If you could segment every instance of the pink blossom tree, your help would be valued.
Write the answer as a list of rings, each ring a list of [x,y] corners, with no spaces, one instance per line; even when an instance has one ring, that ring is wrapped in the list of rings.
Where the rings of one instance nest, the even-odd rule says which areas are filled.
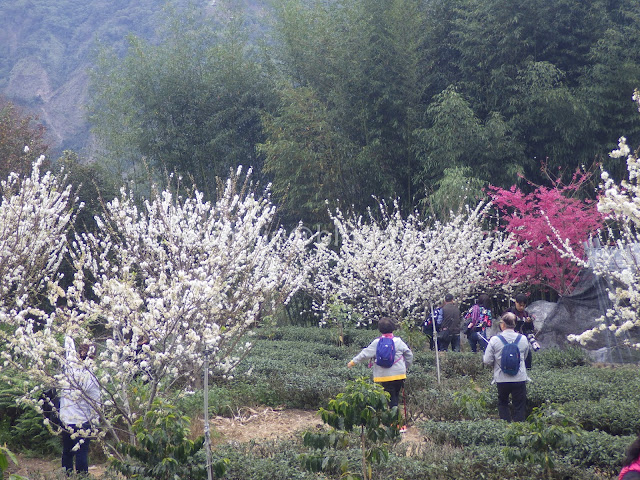
[[[568,183],[563,183],[562,178],[548,175],[551,182],[550,187],[528,183],[534,190],[526,194],[519,188],[513,185],[509,190],[494,186],[488,186],[489,194],[507,232],[512,233],[518,244],[517,265],[496,265],[495,267],[501,274],[501,281],[507,283],[526,283],[540,287],[544,292],[550,289],[560,295],[571,293],[581,267],[559,253],[551,244],[548,237],[554,237],[552,227],[558,231],[562,237],[568,240],[573,250],[581,259],[584,255],[583,243],[603,226],[603,216],[598,211],[596,201],[579,198],[579,194],[589,183],[592,173],[581,169],[576,169]]]

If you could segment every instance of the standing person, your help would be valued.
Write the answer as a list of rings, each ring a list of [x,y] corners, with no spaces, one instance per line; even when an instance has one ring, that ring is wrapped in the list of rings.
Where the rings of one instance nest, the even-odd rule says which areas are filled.
[[[618,480],[640,480],[640,433],[635,441],[629,446],[625,459],[623,463],[623,467],[619,475]]]
[[[460,352],[461,313],[459,307],[453,303],[454,297],[450,294],[445,295],[445,302],[442,308],[442,321],[440,333],[438,337],[438,349],[441,351],[446,351],[451,344],[451,351]]]
[[[526,310],[527,300],[527,295],[520,293],[515,296],[515,305],[506,311],[513,313],[516,317],[516,324],[515,331],[524,335],[530,342],[532,338],[535,340],[535,332],[533,316]],[[525,362],[526,368],[529,369],[532,367],[532,350],[530,349]]]
[[[502,333],[491,338],[484,353],[483,360],[485,364],[493,366],[493,383],[497,384],[498,396],[498,410],[500,418],[507,421],[524,421],[526,417],[526,402],[527,398],[526,381],[530,380],[523,362],[529,350],[529,343],[523,335],[515,332],[516,317],[513,313],[507,312],[500,318],[499,327]],[[519,361],[514,372],[503,371],[504,364],[502,360],[504,350],[510,342],[514,344],[519,352]],[[513,405],[513,415],[511,415],[509,404],[509,396]]]
[[[527,295],[520,293],[515,296],[515,305],[506,311],[513,313],[516,317],[516,324],[515,331],[524,335],[533,334],[535,331],[533,317],[526,309],[527,301]]]
[[[68,474],[73,473],[74,457],[76,473],[88,474],[88,457],[90,441],[89,435],[93,424],[97,419],[97,414],[94,407],[99,401],[100,397],[99,385],[95,376],[88,368],[84,361],[88,358],[93,358],[96,349],[93,345],[85,344],[80,346],[79,355],[80,359],[77,358],[74,341],[70,336],[65,336],[65,343],[66,356],[65,377],[69,384],[67,388],[62,390],[60,398],[60,419],[63,424],[62,439],[63,443],[62,464]]]
[[[433,351],[435,347],[434,334],[434,320],[435,322],[435,329],[436,335],[440,330],[443,318],[442,307],[438,307],[427,317],[422,326],[422,330],[429,340],[430,351]]]
[[[382,317],[378,323],[378,329],[382,335],[374,340],[348,363],[348,367],[350,368],[363,361],[376,358],[378,344],[382,338],[391,338],[395,347],[395,355],[393,363],[390,367],[383,367],[374,362],[373,367],[373,381],[381,384],[385,391],[389,392],[390,396],[390,407],[398,406],[399,394],[403,387],[407,371],[411,366],[413,359],[413,354],[411,350],[401,338],[392,336],[395,325],[390,317]]]
[[[477,297],[476,303],[464,316],[466,323],[467,321],[466,333],[469,344],[473,353],[477,352],[478,344],[483,351],[487,344],[487,328],[491,327],[493,319],[491,308],[490,296],[486,294],[482,294]]]

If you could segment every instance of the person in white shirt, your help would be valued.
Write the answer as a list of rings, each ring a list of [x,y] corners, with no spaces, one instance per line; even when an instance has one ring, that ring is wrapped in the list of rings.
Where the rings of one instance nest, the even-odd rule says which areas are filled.
[[[65,377],[69,384],[67,388],[63,389],[60,396],[60,419],[63,424],[62,440],[63,444],[62,465],[68,473],[73,472],[74,456],[76,472],[81,473],[88,473],[88,457],[90,440],[89,436],[93,425],[96,423],[98,416],[95,408],[100,400],[100,389],[94,373],[90,369],[86,358],[92,358],[95,354],[95,346],[87,344],[80,345],[79,358],[77,357],[73,339],[69,336],[65,336],[65,342],[66,358]]]
[[[501,419],[508,421],[524,421],[526,417],[526,403],[527,399],[526,382],[530,381],[525,364],[525,359],[529,351],[529,342],[525,336],[515,332],[516,320],[515,314],[507,312],[500,319],[499,326],[501,333],[491,338],[486,348],[483,358],[485,364],[493,366],[493,383],[497,384],[498,394],[498,412]],[[502,353],[505,343],[498,337],[502,336],[509,343],[517,341],[518,335],[520,335],[517,345],[520,352],[520,367],[515,375],[511,375],[502,371],[501,365]],[[509,402],[510,395],[513,406],[513,416],[510,411]]]

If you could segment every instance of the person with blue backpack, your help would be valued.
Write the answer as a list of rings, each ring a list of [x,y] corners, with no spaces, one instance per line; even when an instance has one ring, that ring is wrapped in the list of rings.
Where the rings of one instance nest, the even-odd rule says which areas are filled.
[[[516,320],[516,315],[508,311],[500,319],[499,326],[501,333],[491,338],[483,355],[483,362],[488,365],[493,366],[493,383],[497,384],[498,396],[498,411],[500,418],[509,422],[514,421],[518,422],[526,420],[526,405],[527,399],[526,382],[530,381],[525,364],[525,360],[530,348],[527,338],[522,334],[515,332]],[[509,404],[510,396],[514,414],[511,414]]]
[[[357,364],[367,360],[373,360],[373,381],[381,385],[390,395],[390,408],[398,405],[400,391],[403,387],[407,372],[413,361],[413,354],[411,350],[401,338],[392,336],[395,325],[392,319],[388,317],[382,317],[378,322],[378,329],[382,336],[375,339],[348,363],[349,369]]]

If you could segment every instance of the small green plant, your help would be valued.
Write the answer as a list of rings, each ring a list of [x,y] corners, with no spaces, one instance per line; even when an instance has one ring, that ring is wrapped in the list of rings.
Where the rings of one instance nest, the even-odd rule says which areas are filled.
[[[453,392],[454,403],[464,417],[472,420],[484,418],[488,417],[488,410],[487,393],[482,389],[471,379],[469,388],[463,391]]]
[[[510,425],[506,437],[507,447],[504,448],[503,453],[508,461],[519,461],[542,466],[548,479],[551,478],[551,472],[554,465],[554,452],[574,446],[580,433],[580,426],[570,417],[565,414],[560,407],[554,404],[546,404],[535,408],[525,422],[514,423]]]
[[[0,446],[0,478],[4,478],[4,472],[8,469],[9,465],[9,460],[16,465],[18,464],[17,458],[6,446]],[[27,478],[13,474],[9,476],[9,480],[27,480]]]
[[[372,463],[380,463],[389,459],[388,442],[399,438],[399,427],[403,420],[397,407],[388,408],[389,395],[379,384],[371,384],[365,377],[347,384],[346,392],[338,394],[335,399],[329,400],[328,409],[320,408],[321,419],[332,428],[329,432],[317,433],[306,432],[303,437],[304,445],[315,449],[314,453],[300,455],[304,467],[312,471],[320,471],[338,468],[342,471],[343,478],[350,480],[355,479],[372,480]],[[347,458],[338,454],[338,450],[345,449],[349,446],[349,432],[359,432],[362,477],[352,472]],[[326,453],[329,448],[335,453]]]
[[[205,457],[203,449],[205,437],[201,436],[194,441],[188,439],[190,419],[178,413],[175,407],[159,400],[155,400],[151,410],[143,417],[138,419],[133,426],[136,444],[120,442],[117,447],[119,452],[125,456],[122,460],[112,459],[112,468],[127,478],[133,478],[141,480],[172,480],[176,478],[183,478],[191,480],[203,479],[207,478]],[[225,472],[228,461],[225,459],[217,461],[213,466],[216,476],[221,477]]]

